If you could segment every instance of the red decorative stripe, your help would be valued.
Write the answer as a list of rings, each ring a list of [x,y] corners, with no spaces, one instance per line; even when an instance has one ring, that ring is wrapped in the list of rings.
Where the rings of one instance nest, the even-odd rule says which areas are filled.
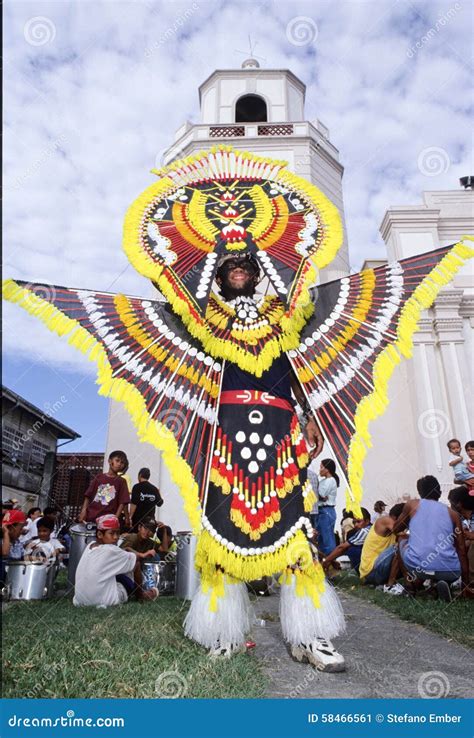
[[[258,405],[271,406],[294,412],[294,408],[290,402],[281,398],[277,398],[267,393],[254,390],[238,390],[236,391],[222,391],[220,398],[220,404],[237,404],[241,405],[248,404],[251,406]]]

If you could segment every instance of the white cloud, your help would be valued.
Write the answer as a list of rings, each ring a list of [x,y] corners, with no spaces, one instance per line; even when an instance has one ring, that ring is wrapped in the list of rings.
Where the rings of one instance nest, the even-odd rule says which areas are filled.
[[[273,0],[254,2],[205,0],[170,2],[67,2],[11,2],[6,6],[5,143],[5,275],[30,280],[133,293],[148,292],[148,285],[128,264],[121,248],[123,218],[128,205],[154,178],[149,173],[160,153],[172,143],[174,132],[187,119],[199,121],[197,86],[216,68],[238,68],[246,53],[250,33],[263,67],[289,68],[307,84],[306,119],[320,118],[329,128],[345,169],[344,188],[347,226],[353,266],[358,267],[364,258],[383,256],[383,245],[377,229],[387,206],[420,202],[423,189],[456,188],[458,177],[469,173],[467,150],[471,112],[467,62],[470,46],[470,4],[447,2],[378,1],[325,3]],[[80,368],[73,351],[16,308],[6,307],[5,351],[22,355],[46,350],[54,363]],[[308,16],[318,27],[317,39],[306,46],[291,45],[285,33],[288,22],[296,16]],[[445,149],[451,165],[438,176],[429,178],[418,169],[418,154],[430,146]],[[25,41],[25,23],[40,16],[49,20],[55,31],[49,42],[37,46]],[[410,49],[438,23],[437,31],[410,56]]]

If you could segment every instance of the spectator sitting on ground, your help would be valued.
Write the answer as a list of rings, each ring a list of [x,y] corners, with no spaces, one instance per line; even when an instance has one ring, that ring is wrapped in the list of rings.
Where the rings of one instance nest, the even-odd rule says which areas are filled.
[[[60,552],[64,551],[64,548],[58,539],[52,537],[53,532],[55,525],[53,520],[49,517],[41,517],[37,523],[37,537],[33,538],[26,544],[24,554],[25,559],[32,560],[45,559],[50,563],[55,562]]]
[[[60,509],[56,506],[50,506],[45,508],[43,513],[43,517],[51,520],[54,524],[52,535],[52,537],[57,538],[60,528],[59,520],[60,514]]]
[[[157,526],[156,522],[151,519],[144,519],[138,526],[138,533],[126,533],[121,536],[119,544],[124,551],[134,551],[139,559],[152,559],[156,557],[159,550],[160,542],[156,542],[152,539],[156,532]]]
[[[117,546],[120,535],[120,523],[116,515],[105,515],[97,518],[97,541],[87,545],[76,569],[75,592],[73,604],[77,606],[86,606],[107,607],[125,603],[133,594],[140,600],[154,600],[158,595],[157,588],[146,591],[142,589],[142,575],[140,561],[136,552],[123,550]]]
[[[176,550],[176,545],[173,536],[171,527],[160,521],[157,524],[157,529],[154,539],[159,542],[159,553],[163,556]]]
[[[12,510],[13,508],[11,504],[7,501],[2,501],[1,505],[2,509],[2,519],[6,512]]]
[[[349,533],[346,541],[337,546],[322,562],[324,569],[328,568],[330,564],[342,555],[348,555],[352,567],[358,575],[362,548],[370,529],[371,525],[369,512],[366,508],[361,508],[362,518],[354,519],[354,528]]]
[[[362,582],[378,586],[385,585],[383,592],[394,595],[406,594],[404,588],[396,582],[401,573],[398,558],[396,554],[396,536],[393,532],[394,526],[404,507],[404,503],[398,503],[391,508],[388,515],[381,515],[372,526],[366,538],[362,548],[359,575]]]
[[[463,588],[468,586],[468,565],[466,551],[460,518],[458,513],[439,502],[441,491],[438,480],[432,476],[424,476],[417,481],[417,488],[420,498],[407,501],[393,529],[393,533],[400,533],[408,524],[410,534],[408,538],[399,542],[399,559],[407,588],[414,592],[428,579],[435,581],[439,599],[451,602],[451,592],[449,584],[454,582],[461,577]]]
[[[79,517],[79,522],[95,522],[97,518],[106,515],[114,515],[119,519],[122,512],[129,502],[130,498],[126,481],[120,475],[128,466],[128,460],[126,454],[121,450],[111,452],[108,459],[109,465],[109,472],[102,472],[94,478],[86,491],[81,511]],[[128,517],[128,507],[125,515]]]
[[[454,482],[461,484],[468,484],[468,482],[474,483],[474,469],[470,471],[468,464],[465,464],[461,453],[461,444],[458,439],[452,438],[447,444],[448,450],[454,458],[449,462],[449,466],[453,468],[454,476]],[[473,443],[474,447],[474,442],[467,442],[465,449],[468,454],[469,443]]]
[[[20,540],[22,534],[26,524],[26,516],[24,512],[14,509],[10,509],[5,512],[2,519],[2,559],[11,560],[22,560],[24,555],[24,547]]]
[[[346,542],[348,533],[354,528],[354,516],[352,512],[347,512],[345,508],[342,513],[341,528],[342,538],[342,542]]]
[[[385,514],[385,510],[387,506],[383,501],[379,500],[374,505],[373,511],[374,509],[374,511],[371,516],[371,520],[372,524],[381,516]]]
[[[448,496],[452,509],[456,511],[460,515],[463,528],[463,533],[466,545],[467,554],[469,569],[469,590],[474,593],[474,498],[469,493],[469,488],[466,486],[460,486],[451,490]]]
[[[20,540],[24,545],[31,539],[37,536],[37,523],[38,519],[42,517],[41,509],[38,507],[34,507],[29,510],[28,509],[26,525],[24,531],[24,532],[20,538]]]
[[[138,531],[138,524],[145,519],[155,519],[155,508],[163,506],[163,500],[157,487],[150,483],[150,469],[146,468],[141,468],[138,474],[138,483],[133,486],[131,497],[130,514],[133,532]]]

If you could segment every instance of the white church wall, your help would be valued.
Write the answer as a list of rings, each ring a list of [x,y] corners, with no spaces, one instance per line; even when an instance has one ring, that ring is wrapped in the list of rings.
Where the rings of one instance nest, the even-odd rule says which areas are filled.
[[[291,121],[299,121],[304,119],[304,100],[300,89],[296,88],[295,85],[290,82],[288,84],[288,114],[286,120]]]
[[[473,307],[474,277],[472,262],[461,268],[451,284],[442,289],[433,307],[423,313],[414,341],[413,360],[406,365],[411,380],[409,387],[411,401],[406,411],[410,416],[416,429],[416,446],[418,450],[418,475],[433,474],[440,481],[445,502],[449,491],[454,485],[446,443],[453,436],[459,437],[462,443],[472,437],[474,416],[472,399],[473,375]],[[461,190],[423,193],[423,204],[419,206],[399,206],[388,209],[381,226],[389,260],[408,257],[457,242],[465,234],[474,231],[474,192]],[[381,442],[378,436],[373,447],[378,452]]]
[[[105,456],[106,461],[112,450],[122,450],[127,454],[130,465],[127,473],[133,485],[137,482],[139,468],[150,467],[151,475],[150,481],[160,489],[164,502],[162,507],[156,509],[156,519],[170,525],[173,531],[184,530],[190,530],[189,520],[184,508],[182,499],[176,486],[172,481],[168,472],[161,458],[161,453],[151,444],[139,441],[135,428],[127,412],[121,403],[110,399],[109,406],[109,417]]]
[[[388,386],[389,405],[384,415],[373,421],[369,428],[372,438],[372,446],[368,451],[364,466],[362,505],[372,512],[375,501],[382,500],[389,506],[414,495],[416,490],[416,481],[419,477],[419,453],[417,443],[417,429],[411,409],[412,395],[410,388],[412,381],[411,366],[401,363],[394,371]]]

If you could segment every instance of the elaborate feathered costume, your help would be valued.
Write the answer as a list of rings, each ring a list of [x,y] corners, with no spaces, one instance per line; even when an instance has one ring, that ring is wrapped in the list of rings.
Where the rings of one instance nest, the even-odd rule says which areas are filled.
[[[248,602],[241,582],[283,571],[282,624],[285,637],[293,645],[338,634],[344,624],[337,598],[325,581],[321,566],[312,560],[306,534],[314,495],[306,479],[307,447],[298,419],[289,400],[258,389],[258,382],[282,359],[290,364],[347,481],[347,508],[358,513],[362,496],[362,464],[370,439],[367,424],[386,409],[388,378],[402,356],[411,356],[412,338],[421,311],[431,305],[443,285],[447,285],[473,249],[461,243],[316,286],[318,271],[330,263],[342,242],[342,228],[337,210],[316,187],[286,170],[283,163],[222,146],[175,163],[158,172],[159,179],[132,204],[125,219],[124,248],[133,266],[156,285],[164,298],[153,300],[57,286],[5,281],[4,297],[23,306],[97,363],[99,392],[125,404],[136,426],[139,438],[158,447],[182,495],[192,527],[199,536],[196,563],[201,572],[201,584],[186,622],[186,632],[207,647],[242,643],[249,621]],[[220,258],[230,254],[252,254],[265,276],[265,293],[226,302],[212,287]],[[222,391],[223,373],[229,364],[257,380],[255,386]]]

